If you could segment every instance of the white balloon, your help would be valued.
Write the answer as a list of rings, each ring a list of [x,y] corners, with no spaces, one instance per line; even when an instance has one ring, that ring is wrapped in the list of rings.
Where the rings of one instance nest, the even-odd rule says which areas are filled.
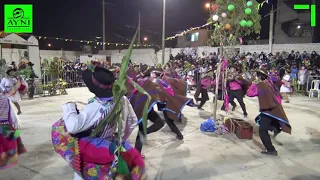
[[[212,17],[213,21],[217,21],[219,18],[219,16],[217,15],[213,15]]]
[[[223,12],[221,15],[223,18],[227,17],[227,14]]]

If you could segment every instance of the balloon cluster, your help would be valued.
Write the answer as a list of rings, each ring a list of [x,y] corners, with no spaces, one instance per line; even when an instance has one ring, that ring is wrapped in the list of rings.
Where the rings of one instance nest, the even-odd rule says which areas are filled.
[[[246,3],[247,7],[245,8],[244,13],[248,16],[252,14],[252,10],[251,8],[253,4],[253,2],[251,1],[247,1]],[[252,27],[253,25],[253,21],[249,20],[246,20],[244,19],[239,22],[241,27]],[[222,12],[220,17],[217,13],[212,16],[212,20],[215,22],[219,20],[219,18],[225,18],[229,15],[225,12]],[[229,12],[233,12],[235,9],[235,5],[233,4],[229,4],[227,7],[227,8]],[[218,11],[219,7],[217,4],[213,4],[211,7],[212,10],[214,11]],[[231,25],[229,24],[225,24],[225,30],[229,30],[231,29]]]
[[[243,27],[251,27],[253,26],[253,22],[251,20],[245,21],[247,20],[241,20],[240,22],[240,26]],[[252,1],[248,1],[247,4],[247,8],[245,10],[245,14],[247,15],[251,15],[252,11],[250,7],[253,5]]]

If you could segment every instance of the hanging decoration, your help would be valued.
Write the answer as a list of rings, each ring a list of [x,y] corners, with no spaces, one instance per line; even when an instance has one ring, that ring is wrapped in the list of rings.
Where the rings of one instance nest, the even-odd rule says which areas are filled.
[[[166,41],[175,39],[175,38],[183,36],[190,32],[201,29],[202,28],[209,26],[209,25],[214,23],[210,22],[208,23],[207,23],[201,26],[189,28],[190,29],[185,30],[181,33],[179,33],[173,36],[169,37],[166,38]]]
[[[230,24],[226,24],[225,27],[226,30],[230,30],[231,29],[231,25]]]
[[[240,23],[241,26],[243,27],[247,26],[247,21],[245,20],[241,20]]]
[[[127,46],[131,45],[126,43],[112,42],[106,42],[104,43],[100,41],[81,40],[72,39],[68,38],[51,37],[41,36],[34,36],[40,40],[42,39],[55,40],[59,40],[67,42],[77,42],[89,44],[101,45],[102,46],[104,44],[110,46],[110,45],[123,46]],[[148,47],[159,46],[161,45],[156,45],[144,44],[142,45],[134,44],[135,47]],[[122,39],[120,35],[116,36],[116,34],[114,34],[115,36],[120,38]]]
[[[229,11],[233,11],[235,8],[236,7],[232,4],[230,4],[229,6],[228,4],[228,9]]]
[[[213,15],[212,20],[214,21],[218,21],[219,17],[218,15]]]
[[[212,29],[212,33],[210,36],[209,45],[216,45],[221,43],[224,46],[240,44],[242,43],[242,37],[249,35],[252,33],[259,33],[261,28],[260,23],[261,18],[259,14],[258,9],[252,7],[256,7],[259,3],[255,1],[251,0],[215,0],[214,3],[219,7],[216,11],[211,13],[211,18],[207,21],[213,23],[214,28]]]
[[[248,15],[250,15],[252,12],[251,8],[246,8],[245,10],[245,14]]]
[[[218,5],[214,4],[211,6],[211,10],[214,11],[218,10]]]
[[[247,25],[248,27],[252,27],[253,25],[253,23],[250,19],[248,22],[247,20]]]

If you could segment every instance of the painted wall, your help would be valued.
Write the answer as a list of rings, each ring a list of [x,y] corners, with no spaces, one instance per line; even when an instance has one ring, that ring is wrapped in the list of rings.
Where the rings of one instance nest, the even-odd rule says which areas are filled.
[[[162,51],[155,52],[154,49],[134,49],[132,55],[131,60],[133,62],[151,65],[161,63],[162,57]],[[274,44],[272,49],[273,53],[285,51],[290,52],[291,50],[303,52],[304,51],[310,52],[313,51],[320,53],[320,43],[304,43],[302,44]],[[51,60],[54,57],[59,57],[64,56],[68,59],[72,61],[76,60],[77,57],[80,57],[81,53],[82,52],[68,51],[41,50],[40,51],[40,56],[42,60],[45,59]],[[2,58],[6,60],[9,65],[13,60],[18,64],[23,56],[25,49],[18,49],[0,48],[0,53]],[[127,50],[110,50],[106,51],[101,51],[99,55],[104,55],[111,56],[111,63],[120,63]],[[268,45],[266,44],[264,45],[244,45],[234,47],[236,48],[240,48],[240,52],[255,52],[260,53],[261,51],[268,52]],[[187,48],[165,48],[165,63],[169,60],[171,54],[175,55],[183,50]],[[202,46],[197,48],[196,47],[198,56],[204,52],[207,54],[214,52],[218,52],[218,48],[216,47]]]

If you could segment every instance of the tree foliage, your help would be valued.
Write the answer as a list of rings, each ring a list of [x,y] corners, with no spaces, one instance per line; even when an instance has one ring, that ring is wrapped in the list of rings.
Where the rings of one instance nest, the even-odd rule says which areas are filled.
[[[248,5],[253,4],[250,6],[248,6],[247,0],[216,0],[212,2],[211,11],[212,12],[208,20],[208,22],[213,24],[214,27],[210,34],[212,34],[208,43],[211,45],[220,45],[221,42],[223,46],[242,44],[242,37],[247,36],[253,33],[260,33],[261,26],[260,25],[260,20],[261,18],[258,12],[258,7],[259,3],[254,0]],[[246,22],[251,21],[249,24],[252,22],[252,26],[248,25],[249,26],[241,26],[241,20]],[[217,15],[219,17],[217,21],[213,21],[213,15]],[[246,15],[246,9],[250,7],[251,13]],[[231,5],[235,6],[233,10],[229,10]]]

